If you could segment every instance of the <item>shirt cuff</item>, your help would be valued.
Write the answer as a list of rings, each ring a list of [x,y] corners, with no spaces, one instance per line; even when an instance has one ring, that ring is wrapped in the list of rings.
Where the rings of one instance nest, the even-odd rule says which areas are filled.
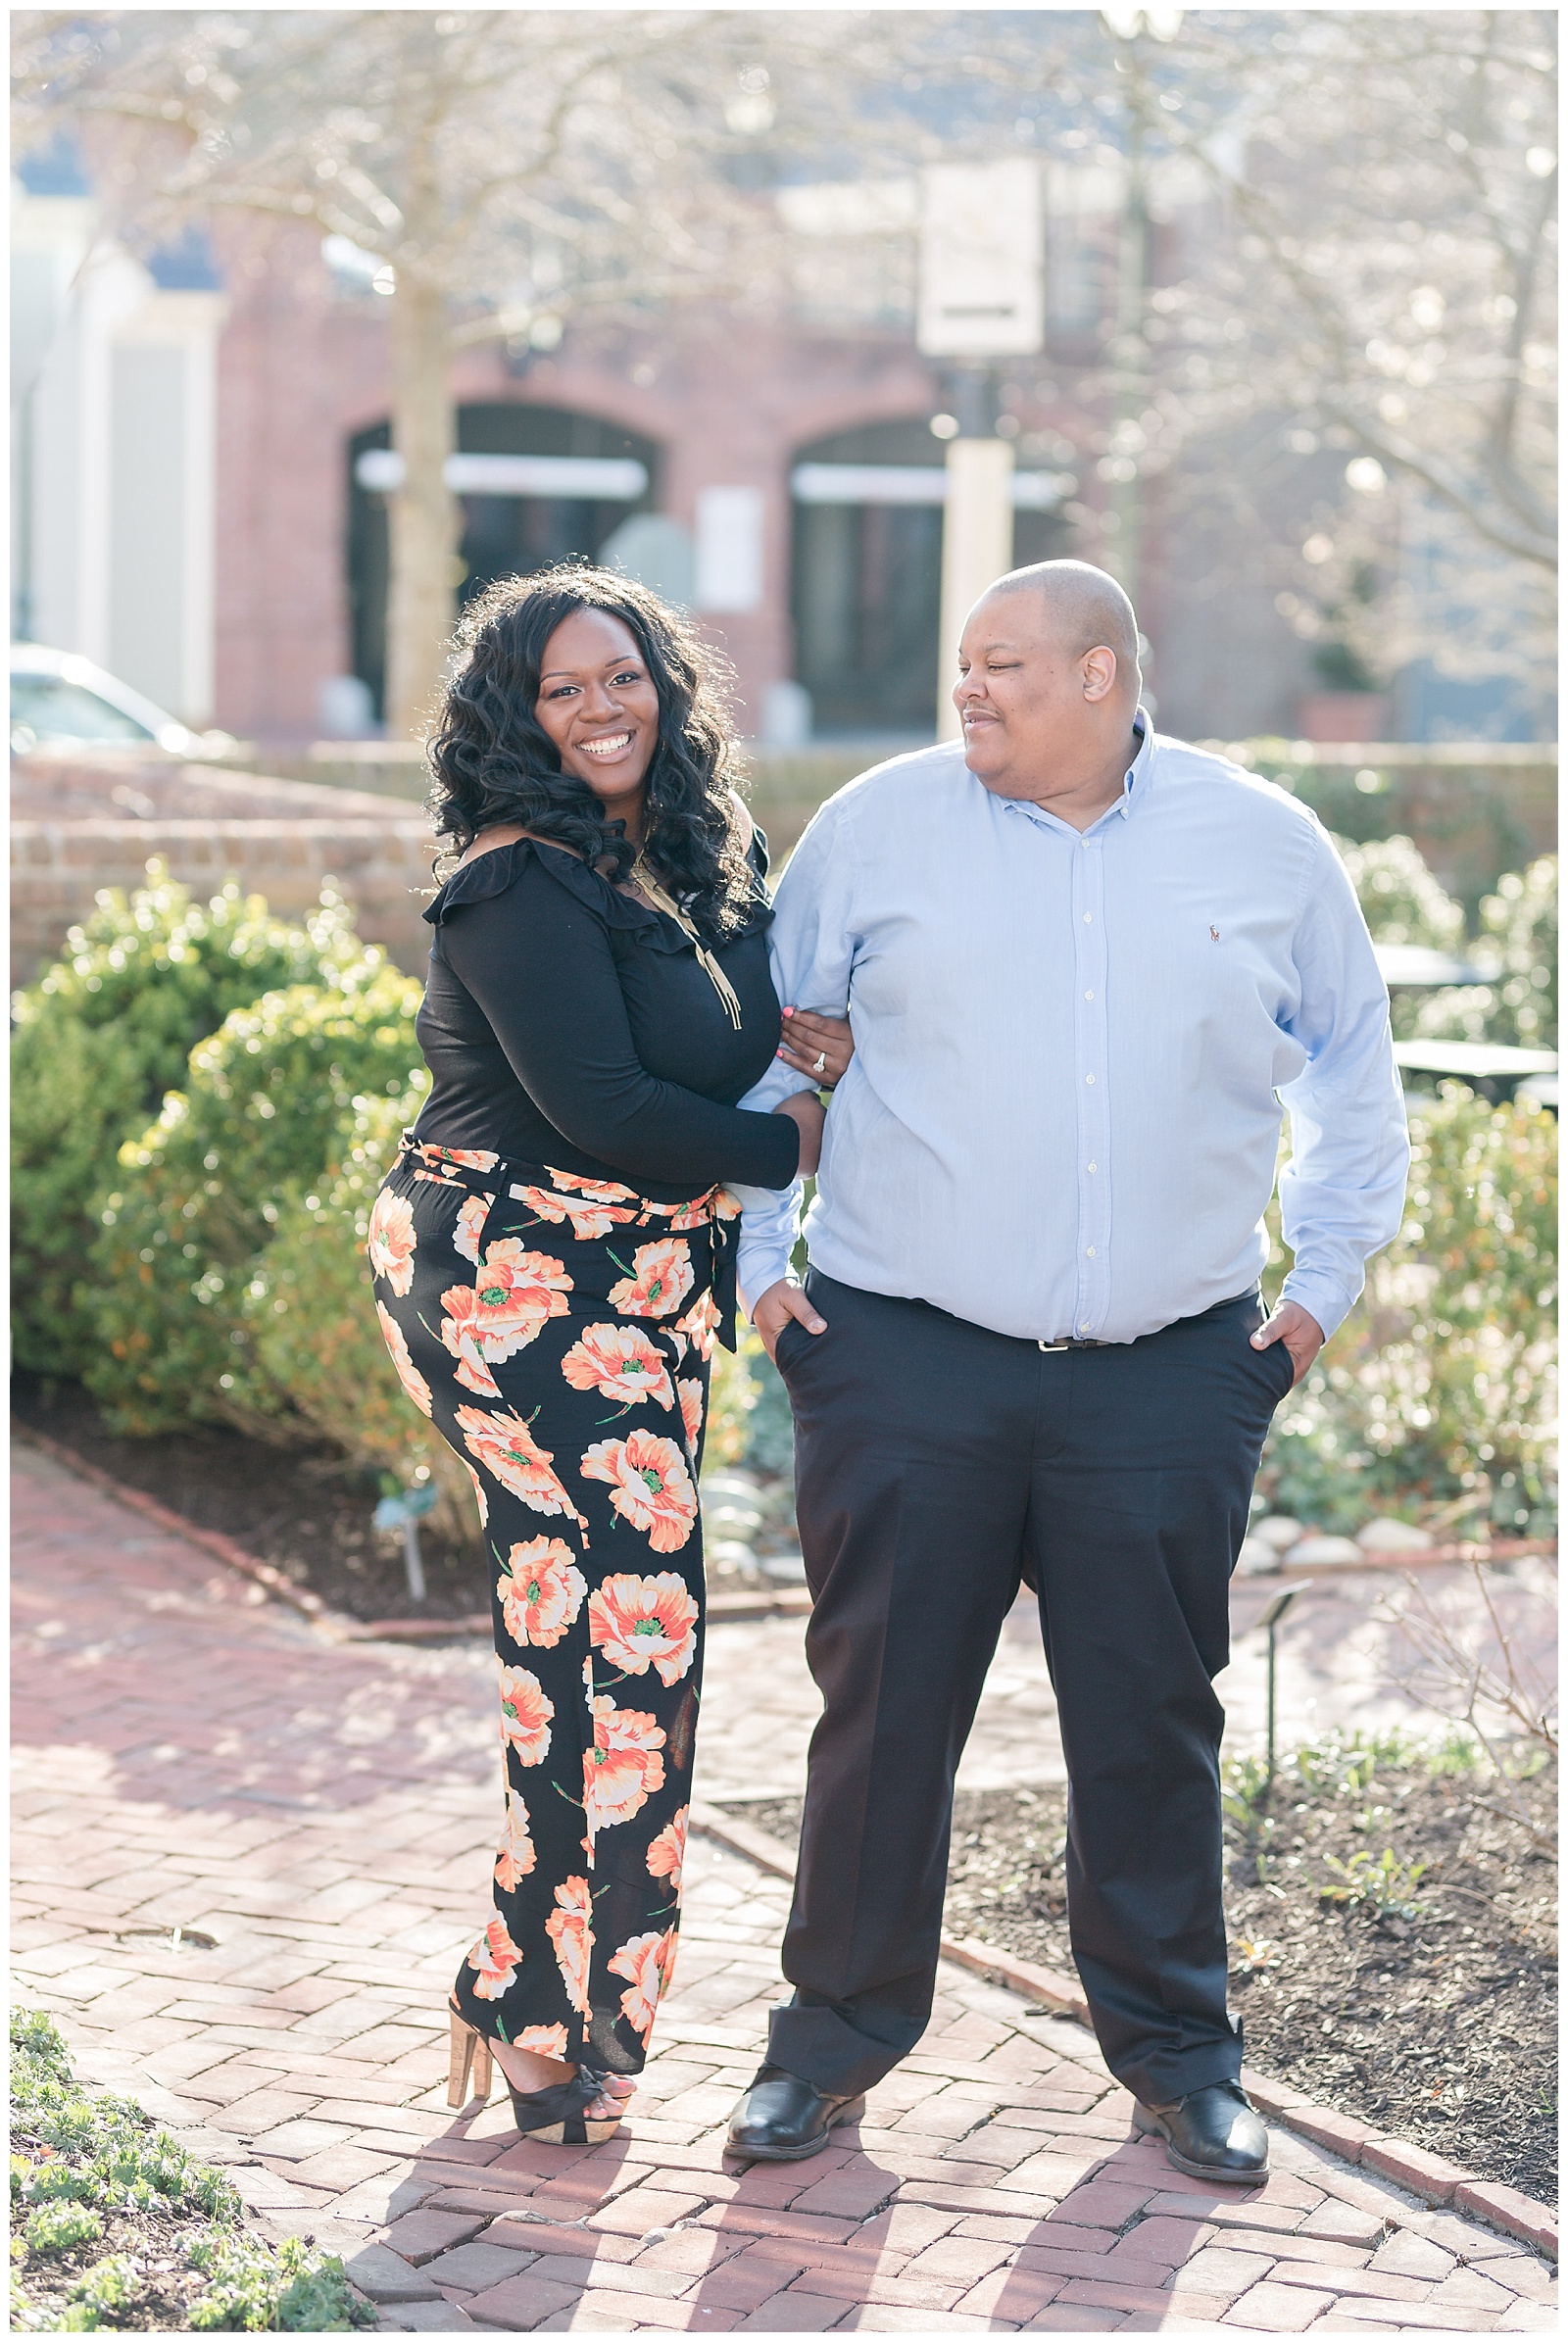
[[[1359,1296],[1359,1293],[1347,1294],[1342,1286],[1294,1268],[1285,1281],[1280,1296],[1281,1300],[1290,1300],[1308,1312],[1322,1330],[1326,1342],[1338,1330]]]
[[[737,1253],[737,1282],[743,1308],[750,1321],[755,1303],[772,1285],[790,1274],[792,1246],[776,1238],[770,1232],[747,1241],[743,1235]]]

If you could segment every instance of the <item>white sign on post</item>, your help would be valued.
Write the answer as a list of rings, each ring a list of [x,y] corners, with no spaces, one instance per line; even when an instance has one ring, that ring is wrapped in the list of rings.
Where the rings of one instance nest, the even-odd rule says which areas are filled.
[[[926,355],[984,358],[1036,353],[1044,343],[1044,228],[1039,162],[1020,156],[991,165],[934,165],[922,173],[917,343]]]

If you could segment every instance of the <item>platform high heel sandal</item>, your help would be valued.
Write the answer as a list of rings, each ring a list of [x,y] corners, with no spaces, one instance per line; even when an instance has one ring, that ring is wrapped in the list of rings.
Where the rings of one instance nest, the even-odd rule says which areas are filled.
[[[502,2069],[517,2131],[542,2143],[597,2144],[611,2137],[618,2127],[621,2117],[589,2118],[584,2110],[604,2094],[608,2077],[584,2066],[564,2081],[533,2092],[520,2092]],[[490,2043],[453,2010],[450,2015],[449,2104],[456,2108],[469,2103],[469,2078],[472,2074],[472,2097],[487,2103],[491,2092],[494,2064]]]
[[[470,2027],[453,2008],[450,2014],[448,2103],[452,2108],[463,2108],[472,2098],[482,2103],[488,2103],[492,2088],[492,2053],[489,2039]]]

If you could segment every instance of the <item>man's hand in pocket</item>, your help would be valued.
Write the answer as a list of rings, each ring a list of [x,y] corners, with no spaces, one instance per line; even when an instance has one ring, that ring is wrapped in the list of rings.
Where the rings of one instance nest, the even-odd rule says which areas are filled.
[[[753,1310],[753,1322],[770,1360],[774,1359],[779,1337],[785,1325],[792,1319],[798,1320],[812,1336],[826,1332],[826,1322],[815,1309],[801,1285],[791,1278],[777,1281],[765,1290]]]

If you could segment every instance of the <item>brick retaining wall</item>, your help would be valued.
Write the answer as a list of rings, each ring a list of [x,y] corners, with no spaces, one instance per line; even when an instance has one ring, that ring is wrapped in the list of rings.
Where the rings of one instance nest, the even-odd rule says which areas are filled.
[[[286,916],[302,914],[330,876],[355,905],[366,940],[382,943],[411,973],[423,974],[429,942],[419,913],[429,891],[433,841],[412,799],[426,785],[417,754],[375,744],[323,744],[291,761],[300,779],[193,765],[131,750],[34,755],[18,762],[14,779],[12,981],[25,982],[58,951],[71,924],[88,915],[98,889],[139,885],[148,859],[160,854],[183,883],[211,893],[231,873]],[[1556,845],[1556,752],[1548,747],[1372,744],[1294,756],[1287,767],[1298,792],[1332,827],[1356,837],[1410,833],[1445,885],[1474,901],[1498,875]],[[777,867],[817,805],[879,753],[875,744],[818,744],[792,751],[747,747],[757,813],[768,831]],[[1354,786],[1356,769],[1377,770],[1384,788],[1365,795]],[[1274,769],[1291,744],[1274,743],[1264,768]]]
[[[431,890],[432,840],[422,815],[395,799],[119,755],[100,758],[27,758],[16,771],[12,832],[11,982],[25,983],[60,952],[70,926],[89,916],[99,890],[142,885],[148,861],[157,856],[199,897],[210,897],[231,876],[284,917],[299,918],[318,901],[323,881],[331,878],[354,907],[363,939],[381,945],[411,973],[423,974],[429,938],[420,913]]]
[[[1446,887],[1473,903],[1501,874],[1557,846],[1557,752],[1552,744],[1426,743],[1314,744],[1277,740],[1203,744],[1272,775],[1278,771],[1332,830],[1358,841],[1409,834]],[[821,802],[870,765],[910,743],[868,738],[858,741],[815,741],[792,748],[743,743],[753,809],[767,832],[776,868]],[[410,743],[328,742],[263,753],[272,769],[341,790],[372,790],[415,801],[423,796],[429,780],[421,752]],[[1381,785],[1371,792],[1357,785],[1357,776],[1371,770]]]

